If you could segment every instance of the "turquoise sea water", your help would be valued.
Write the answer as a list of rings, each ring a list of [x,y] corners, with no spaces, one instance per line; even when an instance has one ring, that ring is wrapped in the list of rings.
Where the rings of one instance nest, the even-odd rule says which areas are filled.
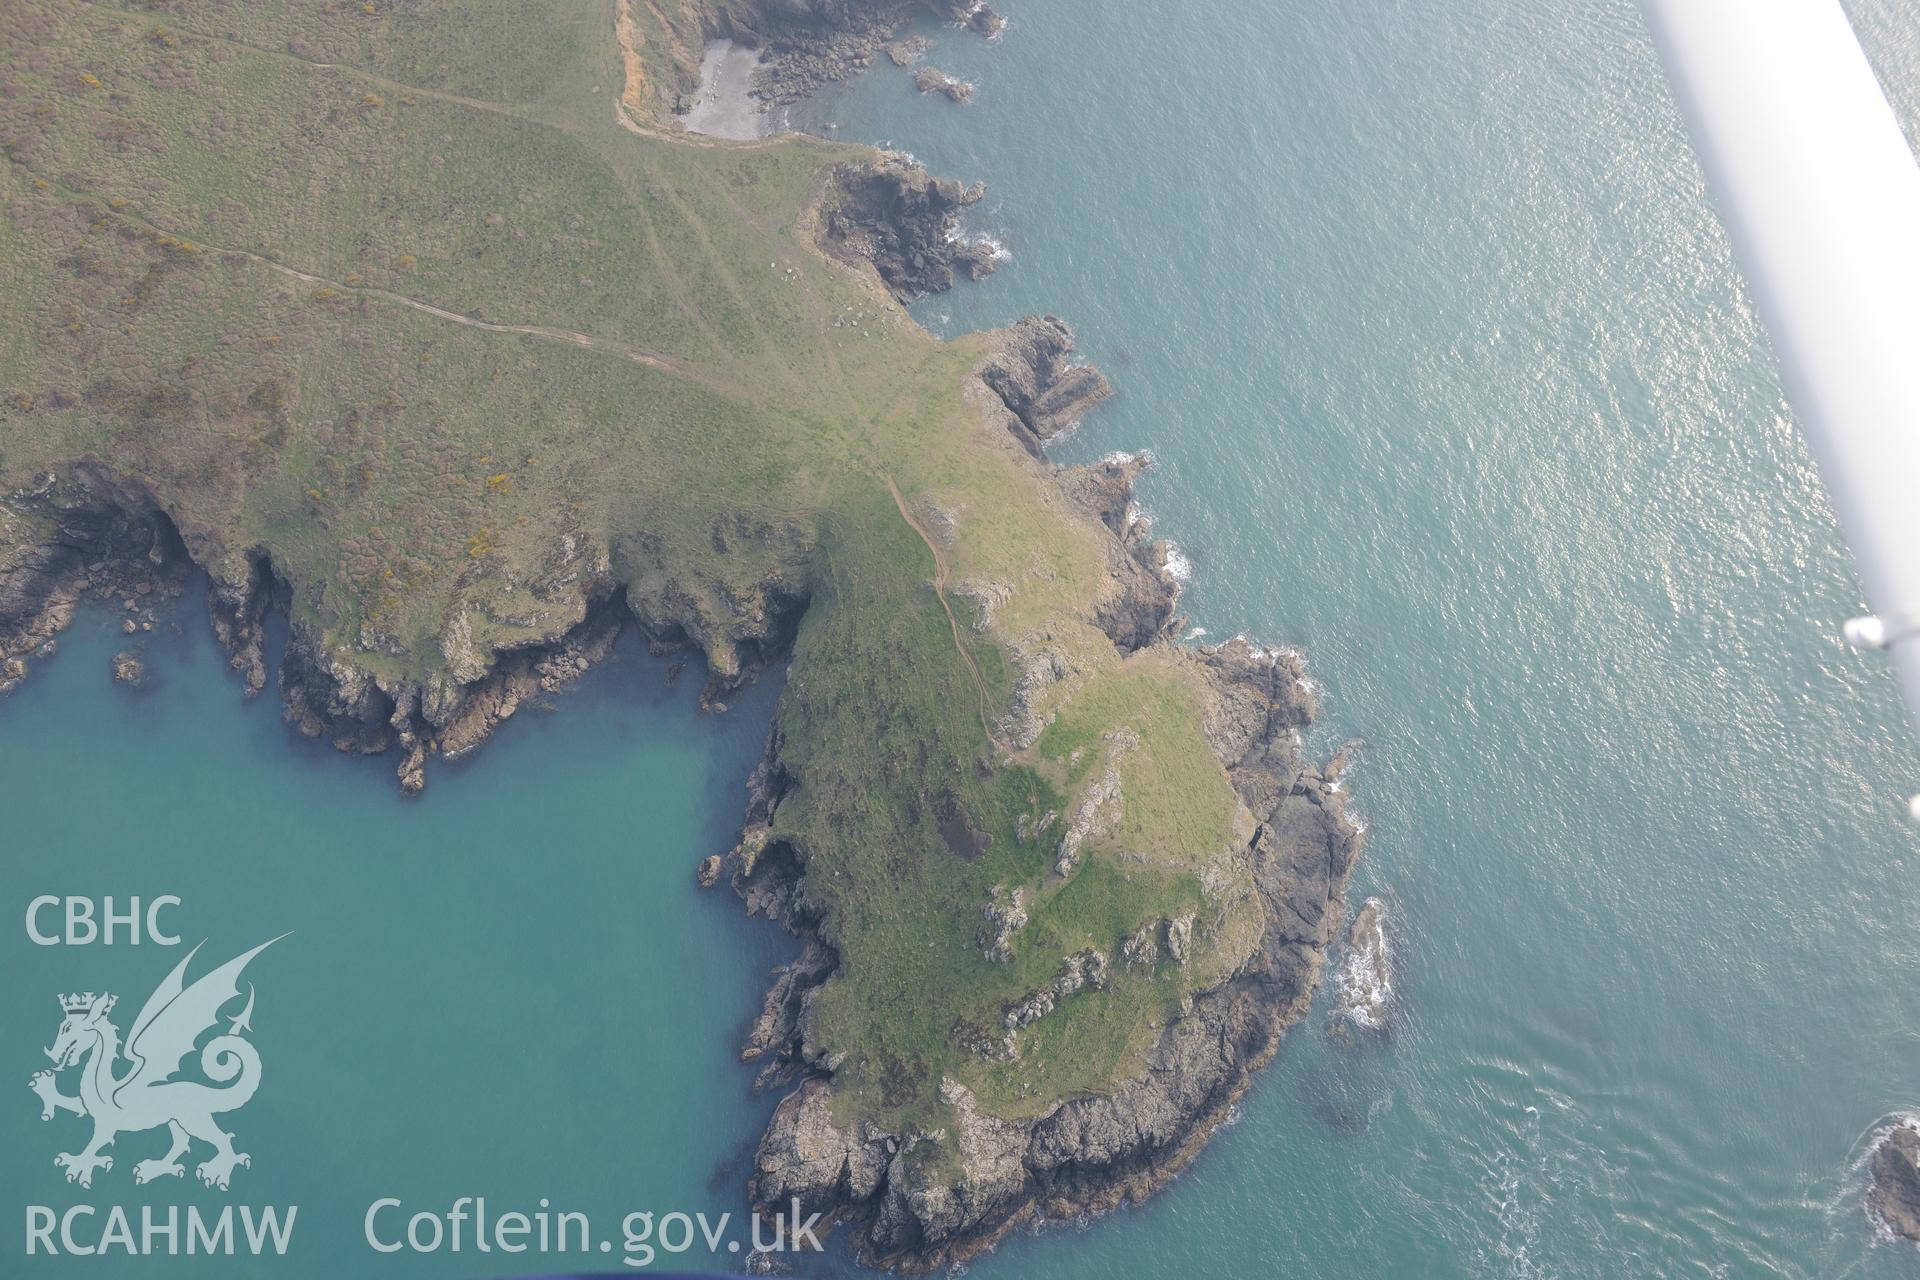
[[[1353,785],[1372,832],[1357,884],[1390,902],[1402,1010],[1384,1048],[1335,1049],[1316,1014],[1189,1177],[1160,1203],[1074,1239],[1021,1241],[991,1264],[1011,1274],[1098,1276],[1133,1263],[1310,1275],[1871,1275],[1920,1272],[1910,1250],[1870,1246],[1850,1165],[1881,1116],[1919,1102],[1915,834],[1898,812],[1920,772],[1889,678],[1835,637],[1861,600],[1633,4],[1498,0],[1313,5],[1226,0],[1199,12],[1087,0],[1019,4],[997,46],[937,27],[933,64],[980,85],[968,108],[920,96],[888,66],[802,114],[807,124],[908,149],[936,171],[991,184],[969,222],[1012,254],[1001,275],[919,307],[934,326],[972,329],[1043,309],[1067,316],[1120,391],[1058,454],[1064,461],[1147,447],[1159,460],[1139,497],[1194,565],[1187,606],[1200,627],[1301,645],[1325,691],[1324,742],[1365,742]],[[1920,8],[1861,5],[1854,12],[1910,126],[1920,126]]]
[[[1320,740],[1364,742],[1352,783],[1372,835],[1355,887],[1389,902],[1398,1008],[1385,1039],[1341,1046],[1318,1008],[1193,1169],[1147,1208],[1007,1242],[978,1274],[1076,1280],[1124,1275],[1897,1276],[1920,1270],[1911,1249],[1873,1243],[1859,1208],[1864,1139],[1891,1111],[1920,1105],[1916,834],[1898,814],[1920,768],[1886,673],[1836,639],[1860,597],[1632,5],[1479,0],[1306,6],[1221,0],[1200,21],[1118,0],[1004,0],[1014,26],[997,45],[933,25],[934,64],[980,85],[971,107],[919,97],[890,65],[795,114],[801,124],[908,148],[937,171],[992,184],[970,222],[1011,251],[1000,276],[920,305],[926,323],[953,332],[1048,309],[1069,317],[1121,393],[1056,452],[1065,461],[1148,447],[1159,461],[1139,495],[1194,566],[1187,605],[1196,626],[1302,646],[1326,695]],[[272,1082],[232,1124],[256,1159],[229,1195],[169,1186],[160,1201],[302,1205],[291,1264],[116,1263],[123,1275],[506,1274],[544,1269],[483,1258],[374,1258],[360,1241],[360,1216],[379,1195],[439,1209],[461,1194],[585,1209],[611,1227],[625,1209],[737,1210],[745,1156],[769,1109],[731,1054],[782,938],[691,888],[692,863],[729,838],[773,690],[710,720],[636,650],[406,804],[379,767],[290,738],[268,699],[243,709],[192,600],[154,649],[155,687],[134,696],[106,680],[112,620],[87,617],[0,711],[1,906],[41,893],[181,893],[176,922],[217,960],[292,927],[257,963],[257,1034]],[[37,948],[1,928],[0,1028],[22,1087],[59,1020],[54,992],[108,985],[135,1003],[177,957],[163,948]],[[0,1201],[142,1203],[119,1166],[90,1197],[65,1187],[50,1163],[78,1134],[20,1090],[0,1112]],[[1920,13],[1909,0],[1852,9],[1909,125],[1920,125]],[[104,1270],[31,1258],[25,1275]]]
[[[735,1052],[768,970],[792,949],[778,930],[741,924],[738,900],[697,892],[693,866],[736,834],[745,776],[759,755],[775,688],[755,689],[725,718],[697,714],[698,669],[667,690],[663,666],[630,640],[552,713],[521,714],[477,757],[440,770],[422,801],[402,799],[383,762],[347,758],[287,730],[271,695],[245,706],[193,593],[148,640],[149,679],[138,692],[111,683],[108,659],[128,641],[104,610],[85,614],[26,686],[0,705],[6,859],[0,873],[6,982],[0,992],[11,1105],[0,1106],[0,1188],[8,1218],[0,1274],[323,1277],[377,1274],[480,1277],[566,1269],[469,1253],[378,1256],[363,1241],[367,1207],[386,1196],[405,1202],[376,1223],[382,1241],[399,1240],[413,1210],[446,1211],[459,1196],[487,1196],[495,1211],[579,1210],[613,1243],[626,1213],[739,1209],[750,1152],[772,1104],[751,1099]],[[247,969],[264,1078],[258,1095],[222,1121],[253,1160],[225,1194],[194,1183],[192,1155],[185,1180],[134,1187],[132,1164],[165,1152],[165,1131],[122,1136],[90,1193],[66,1185],[52,1158],[85,1140],[83,1122],[64,1113],[43,1124],[26,1084],[60,1023],[59,992],[113,990],[122,1032],[185,948],[34,946],[22,925],[27,903],[38,894],[180,896],[159,921],[188,945],[208,938],[194,975],[291,929]],[[140,1206],[300,1206],[286,1260],[25,1258],[21,1206],[98,1206],[80,1241],[98,1243],[109,1205]],[[59,911],[39,921],[59,933]]]

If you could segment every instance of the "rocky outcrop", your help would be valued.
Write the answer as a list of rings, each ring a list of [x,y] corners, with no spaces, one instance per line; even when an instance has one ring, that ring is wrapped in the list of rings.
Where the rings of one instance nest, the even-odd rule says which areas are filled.
[[[1196,919],[1194,913],[1187,913],[1166,921],[1165,930],[1167,950],[1169,955],[1175,963],[1184,965],[1189,958],[1193,927]]]
[[[208,595],[209,618],[214,633],[229,656],[230,667],[241,677],[247,698],[255,696],[266,686],[267,672],[265,653],[265,618],[271,608],[287,609],[291,599],[290,588],[273,577],[269,560],[263,552],[245,558],[245,571],[231,580],[214,579]]]
[[[806,1049],[803,1022],[806,998],[838,968],[838,958],[831,948],[813,939],[798,958],[774,971],[774,981],[763,998],[762,1009],[751,1027],[740,1055],[742,1061],[768,1059],[758,1084],[763,1085],[798,1066]]]
[[[1134,484],[1152,462],[1146,453],[1115,455],[1095,465],[1060,469],[1054,473],[1060,489],[1074,506],[1106,527],[1115,537],[1106,544],[1110,590],[1097,607],[1095,620],[1121,650],[1127,653],[1167,637],[1177,623],[1176,609],[1181,587],[1171,570],[1172,544],[1152,536],[1149,522],[1137,512],[1132,496]],[[1044,459],[1044,444],[1070,428],[1111,393],[1111,386],[1098,368],[1073,361],[1074,331],[1056,316],[1028,317],[1000,333],[996,351],[980,366],[979,377],[1001,408],[1003,425],[1035,458]]]
[[[1075,339],[1071,327],[1055,316],[1023,318],[1005,334],[998,355],[983,368],[981,376],[1020,423],[1015,435],[1036,457],[1048,441],[1077,424],[1087,411],[1113,393],[1111,386],[1099,369],[1070,361]]]
[[[898,67],[904,68],[917,64],[932,48],[932,41],[922,36],[912,36],[892,43],[887,48],[888,58]]]
[[[600,583],[588,583],[576,619],[547,640],[490,655],[471,680],[459,681],[451,670],[422,682],[383,682],[348,661],[326,653],[297,627],[278,675],[287,720],[306,736],[326,739],[342,750],[376,755],[396,747],[401,755],[397,774],[403,790],[415,794],[426,786],[425,766],[432,757],[457,758],[477,749],[507,719],[534,697],[561,693],[610,652],[623,627],[633,620],[622,590]],[[235,665],[251,667],[251,656],[244,650],[235,654]]]
[[[952,179],[936,178],[904,157],[887,154],[841,167],[822,213],[819,242],[830,255],[850,263],[870,263],[899,300],[908,301],[953,287],[957,272],[978,280],[993,271],[997,260],[992,246],[963,240],[958,230],[958,212],[984,197],[984,185],[966,186]]]
[[[964,104],[972,100],[976,87],[970,82],[959,79],[933,67],[921,67],[914,76],[915,86],[921,94],[940,93],[956,103]]]
[[[1064,958],[1058,972],[1051,982],[1009,1005],[1004,1012],[1003,1021],[1007,1032],[1018,1032],[1051,1013],[1063,1001],[1084,990],[1102,990],[1107,986],[1109,966],[1107,956],[1096,949],[1087,948]]]
[[[1870,1161],[1870,1181],[1867,1198],[1868,1213],[1893,1234],[1920,1244],[1920,1124],[1908,1118],[1886,1130],[1874,1147]]]
[[[1125,939],[1122,946],[1122,960],[1129,967],[1140,966],[1150,968],[1158,961],[1160,953],[1160,938],[1166,922],[1160,918],[1143,923]]]
[[[881,1189],[890,1164],[903,1149],[899,1139],[857,1122],[844,1128],[834,1121],[831,1089],[821,1077],[807,1078],[778,1105],[755,1155],[754,1193],[758,1204],[785,1213],[797,1202],[799,1214],[837,1214],[848,1204],[868,1204]]]
[[[987,39],[995,39],[1003,33],[1007,24],[1006,19],[984,0],[957,0],[949,6],[955,21]]]
[[[1119,821],[1123,810],[1123,800],[1118,767],[1122,757],[1138,747],[1140,738],[1132,730],[1124,727],[1105,734],[1106,753],[1101,774],[1087,790],[1069,820],[1055,853],[1054,874],[1063,879],[1070,877],[1078,867],[1081,847],[1090,836],[1110,828]]]
[[[762,50],[763,60],[754,77],[753,94],[773,106],[797,103],[873,64],[912,16],[925,7],[916,0],[708,0],[707,31]]]
[[[1003,885],[995,885],[983,909],[985,923],[979,936],[984,957],[996,963],[1010,963],[1014,956],[1012,939],[1029,921],[1025,889],[1017,887],[1010,891]]]
[[[1110,592],[1097,607],[1095,620],[1121,650],[1129,652],[1169,636],[1178,624],[1177,606],[1182,586],[1171,570],[1172,544],[1152,536],[1150,523],[1136,511],[1132,495],[1134,482],[1152,464],[1148,454],[1116,455],[1093,465],[1063,469],[1056,474],[1069,500],[1116,535],[1107,545]],[[1008,426],[1019,437],[1017,417]]]

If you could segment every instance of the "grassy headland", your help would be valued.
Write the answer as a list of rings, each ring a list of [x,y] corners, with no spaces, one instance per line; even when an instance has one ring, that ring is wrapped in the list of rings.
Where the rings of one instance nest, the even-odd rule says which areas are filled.
[[[787,910],[833,952],[834,976],[805,1002],[803,1069],[832,1072],[835,1115],[904,1135],[951,1130],[955,1081],[991,1116],[1029,1119],[1140,1073],[1152,1046],[1191,1000],[1245,968],[1266,919],[1245,852],[1254,825],[1209,741],[1210,690],[1198,666],[1164,644],[1123,652],[1096,620],[1113,597],[1113,540],[1009,434],[974,371],[995,352],[995,334],[939,343],[914,324],[878,281],[820,253],[813,234],[835,168],[867,153],[796,135],[737,145],[687,137],[655,108],[697,47],[698,16],[612,0],[556,0],[535,10],[503,0],[155,0],[119,7],[69,0],[15,0],[0,54],[0,561],[56,536],[60,506],[93,475],[163,514],[219,584],[271,574],[309,660],[343,690],[321,722],[379,710],[419,753],[445,747],[446,716],[508,657],[554,643],[612,598],[655,634],[697,644],[724,686],[764,657],[792,654],[777,720],[780,791],[764,844],[787,860]],[[1007,1040],[1008,1011],[1091,948],[1106,971]],[[983,908],[997,891],[1020,891],[1026,916],[999,960],[983,944]],[[1087,821],[1063,874],[1062,841],[1079,816]],[[1192,922],[1177,957],[1163,939],[1175,920]],[[1121,959],[1136,934],[1157,940],[1149,957]],[[1018,699],[1037,737],[1009,726]]]

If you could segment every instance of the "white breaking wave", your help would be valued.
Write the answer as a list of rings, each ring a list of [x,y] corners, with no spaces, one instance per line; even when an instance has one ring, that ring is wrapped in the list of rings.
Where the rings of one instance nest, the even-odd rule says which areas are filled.
[[[984,246],[989,249],[991,258],[996,264],[1003,263],[1011,258],[1011,252],[1002,240],[991,234],[967,232],[956,226],[949,229],[945,235],[946,244],[955,245]]]
[[[1375,910],[1376,928],[1364,937],[1355,939],[1335,979],[1340,1012],[1360,1027],[1375,1031],[1384,1025],[1386,1010],[1392,997],[1391,956],[1385,929],[1387,910],[1378,899],[1368,899],[1361,908]]]

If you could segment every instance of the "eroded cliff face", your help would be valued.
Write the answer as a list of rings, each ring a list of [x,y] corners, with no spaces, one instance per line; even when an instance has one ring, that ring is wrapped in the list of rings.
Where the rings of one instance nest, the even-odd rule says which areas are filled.
[[[703,702],[711,705],[749,681],[784,652],[804,601],[802,576],[777,572],[722,616],[692,593],[673,591],[647,575],[625,582],[602,552],[584,557],[583,572],[571,574],[545,628],[508,647],[477,650],[468,645],[463,609],[456,607],[447,629],[447,664],[424,679],[394,676],[325,642],[294,618],[289,644],[275,678],[288,722],[305,735],[358,754],[396,753],[398,783],[409,793],[424,789],[431,759],[459,757],[477,748],[530,698],[560,693],[609,653],[624,626],[636,625],[659,653],[695,646],[710,660]],[[249,698],[269,680],[263,639],[269,613],[291,616],[295,587],[279,575],[266,548],[229,548],[207,529],[186,537],[152,493],[96,461],[77,465],[0,499],[0,528],[10,535],[0,553],[0,693],[26,679],[32,661],[53,656],[55,637],[90,595],[126,608],[130,632],[152,621],[142,607],[151,598],[178,593],[193,567],[209,573],[209,620]]]
[[[123,632],[135,637],[153,629],[152,605],[179,592],[191,565],[176,527],[138,487],[114,483],[103,469],[82,464],[67,479],[50,473],[0,503],[0,693],[8,692],[27,677],[31,663],[54,656],[58,635],[89,596],[123,614]]]

